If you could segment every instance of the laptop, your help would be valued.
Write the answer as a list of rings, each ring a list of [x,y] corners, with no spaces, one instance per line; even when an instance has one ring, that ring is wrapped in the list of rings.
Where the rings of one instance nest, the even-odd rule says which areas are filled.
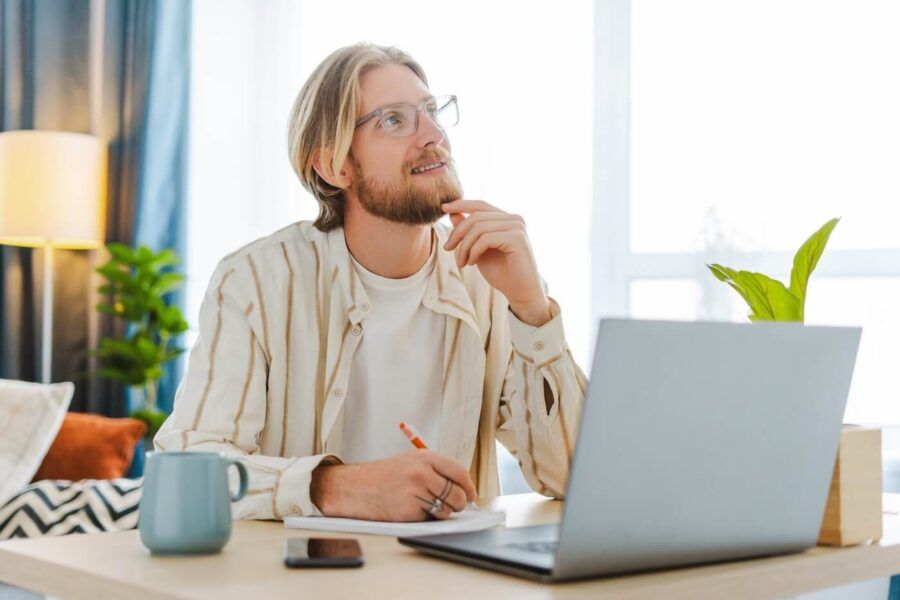
[[[861,331],[854,327],[826,327],[770,322],[747,324],[606,319],[600,322],[590,380],[560,524],[515,528],[498,527],[471,533],[399,538],[400,543],[435,556],[542,581],[559,581],[801,551],[815,545],[820,531]]]

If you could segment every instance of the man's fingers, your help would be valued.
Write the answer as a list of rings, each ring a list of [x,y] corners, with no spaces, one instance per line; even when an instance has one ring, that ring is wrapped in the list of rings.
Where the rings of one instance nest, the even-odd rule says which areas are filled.
[[[441,510],[428,513],[439,519],[449,518],[452,513],[462,510],[466,505],[466,496],[462,489],[447,477],[440,474],[432,467],[425,486],[421,496],[416,497],[421,501],[423,496],[428,499],[425,508],[426,513],[438,499]]]
[[[441,498],[442,502],[448,505],[453,512],[458,512],[464,509],[467,504],[467,497],[465,491],[448,478],[434,472],[435,476],[429,480],[428,490],[434,498]]]
[[[460,267],[466,264],[471,264],[469,259],[471,250],[477,241],[487,234],[499,232],[513,231],[520,230],[524,232],[524,225],[517,221],[484,221],[477,223],[469,228],[468,232],[462,239],[457,247],[457,262]]]
[[[473,200],[459,199],[446,203],[442,204],[442,209],[448,213],[461,212],[470,213],[486,211],[491,211],[504,212],[483,200]]]
[[[448,496],[445,500],[445,502],[450,504],[453,511],[455,512],[459,512],[465,509],[468,504],[468,499],[466,494],[461,487],[455,484],[452,484],[452,488]]]
[[[426,520],[432,517],[439,519],[447,519],[452,513],[452,509],[444,504],[439,511],[431,511],[432,500],[416,494],[415,498],[424,514],[423,517]]]
[[[483,254],[489,250],[497,250],[508,253],[514,249],[521,233],[517,231],[508,230],[506,231],[498,231],[491,233],[487,233],[479,237],[472,246],[464,264],[471,265],[476,264]]]
[[[433,469],[440,475],[449,479],[464,491],[468,501],[474,501],[477,497],[477,491],[469,476],[467,470],[457,461],[433,452],[429,452],[428,457]]]
[[[458,222],[454,221],[453,216],[457,213],[451,214],[451,220],[454,224],[454,228],[444,246],[445,250],[453,250],[456,245],[466,236],[471,229],[481,223],[490,222],[499,222],[516,223],[524,229],[524,220],[518,215],[500,212],[484,212],[482,213],[474,213]]]

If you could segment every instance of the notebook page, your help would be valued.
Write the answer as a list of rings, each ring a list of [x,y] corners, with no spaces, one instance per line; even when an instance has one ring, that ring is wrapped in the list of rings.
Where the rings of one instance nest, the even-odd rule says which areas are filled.
[[[466,532],[482,530],[505,522],[506,516],[505,511],[465,510],[452,514],[447,520],[401,523],[327,517],[308,517],[298,516],[284,518],[286,528],[337,532],[371,534],[403,537]]]

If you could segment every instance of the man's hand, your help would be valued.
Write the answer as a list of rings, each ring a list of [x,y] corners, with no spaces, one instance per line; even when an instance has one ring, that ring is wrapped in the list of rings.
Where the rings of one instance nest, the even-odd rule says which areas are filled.
[[[476,489],[464,467],[456,461],[428,450],[413,450],[392,458],[360,464],[328,465],[318,467],[313,471],[310,492],[312,502],[327,516],[398,522],[423,521],[429,516],[427,510],[435,497],[443,497],[444,508],[433,515],[439,519],[446,519],[454,512],[462,510],[477,497]]]
[[[532,326],[540,326],[548,322],[552,317],[549,300],[542,289],[535,260],[531,249],[523,219],[517,215],[506,213],[483,201],[459,199],[442,205],[444,212],[449,214],[454,228],[443,249],[450,251],[456,249],[458,267],[475,264],[488,283],[506,296],[511,309],[520,320]]]

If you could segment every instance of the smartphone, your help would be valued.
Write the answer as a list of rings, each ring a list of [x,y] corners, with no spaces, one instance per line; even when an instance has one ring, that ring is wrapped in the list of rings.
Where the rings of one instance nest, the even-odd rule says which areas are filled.
[[[287,567],[294,568],[321,567],[363,567],[363,558],[360,546],[356,539],[338,538],[298,538],[288,538],[285,542],[284,562]]]

